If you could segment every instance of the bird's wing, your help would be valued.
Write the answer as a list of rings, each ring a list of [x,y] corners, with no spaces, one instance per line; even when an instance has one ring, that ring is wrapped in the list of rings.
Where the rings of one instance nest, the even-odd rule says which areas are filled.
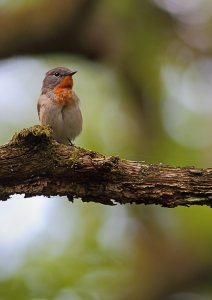
[[[38,100],[37,107],[37,108],[39,119],[42,125],[45,125],[45,106],[48,104],[49,100],[47,96],[45,95],[41,95]]]
[[[40,120],[40,113],[41,105],[39,101],[38,100],[37,106],[37,110],[39,118]]]

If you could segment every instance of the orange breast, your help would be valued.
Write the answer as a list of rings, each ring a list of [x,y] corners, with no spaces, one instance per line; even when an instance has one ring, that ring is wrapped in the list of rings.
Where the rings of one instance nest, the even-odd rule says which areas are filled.
[[[73,80],[71,76],[69,74],[67,77],[66,75],[54,89],[55,98],[55,102],[62,105],[69,105],[73,102],[72,97],[72,92]]]
[[[54,100],[57,104],[64,105],[71,105],[72,101],[73,103],[72,96],[72,90],[69,88],[61,88],[60,86],[56,86],[54,90],[55,98],[55,100]]]

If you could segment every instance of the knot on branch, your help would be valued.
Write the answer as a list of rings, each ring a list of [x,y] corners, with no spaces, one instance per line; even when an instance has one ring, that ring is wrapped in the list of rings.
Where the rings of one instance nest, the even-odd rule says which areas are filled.
[[[11,143],[18,145],[26,144],[29,145],[42,144],[46,144],[46,145],[53,141],[52,140],[51,134],[52,136],[52,129],[48,126],[33,125],[32,127],[24,129],[17,133],[16,132],[12,138]]]

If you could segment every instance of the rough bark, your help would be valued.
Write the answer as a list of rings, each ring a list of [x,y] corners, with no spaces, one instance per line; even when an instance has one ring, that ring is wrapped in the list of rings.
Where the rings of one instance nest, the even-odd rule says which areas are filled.
[[[73,146],[65,146],[54,141],[51,137],[51,130],[47,127],[35,126],[28,129],[25,129],[15,135],[9,143],[0,147],[0,200],[7,200],[11,194],[23,194],[27,197],[38,195],[51,196],[67,196],[71,201],[75,198],[80,198],[84,201],[92,201],[111,205],[115,203],[157,204],[166,207],[174,207],[179,205],[188,206],[196,204],[201,205],[212,205],[212,169],[198,169],[190,167],[173,167],[160,164],[156,165],[135,161],[122,160],[118,157],[110,156],[106,157],[96,152]]]

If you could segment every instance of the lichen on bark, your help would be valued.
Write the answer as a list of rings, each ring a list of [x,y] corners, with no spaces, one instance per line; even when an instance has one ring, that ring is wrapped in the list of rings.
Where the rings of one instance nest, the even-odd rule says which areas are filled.
[[[94,151],[74,146],[67,146],[56,142],[51,135],[51,127],[36,125],[16,133],[8,144],[0,147],[0,199],[5,200],[13,194],[23,194],[27,197],[38,195],[51,196],[62,196],[67,195],[68,199],[80,198],[84,201],[92,201],[110,205],[115,203],[113,202],[124,204],[128,203],[161,205],[167,207],[198,205],[212,205],[212,169],[199,169],[188,167],[181,168],[159,164],[147,164],[143,162],[123,160],[115,156],[105,156]]]

